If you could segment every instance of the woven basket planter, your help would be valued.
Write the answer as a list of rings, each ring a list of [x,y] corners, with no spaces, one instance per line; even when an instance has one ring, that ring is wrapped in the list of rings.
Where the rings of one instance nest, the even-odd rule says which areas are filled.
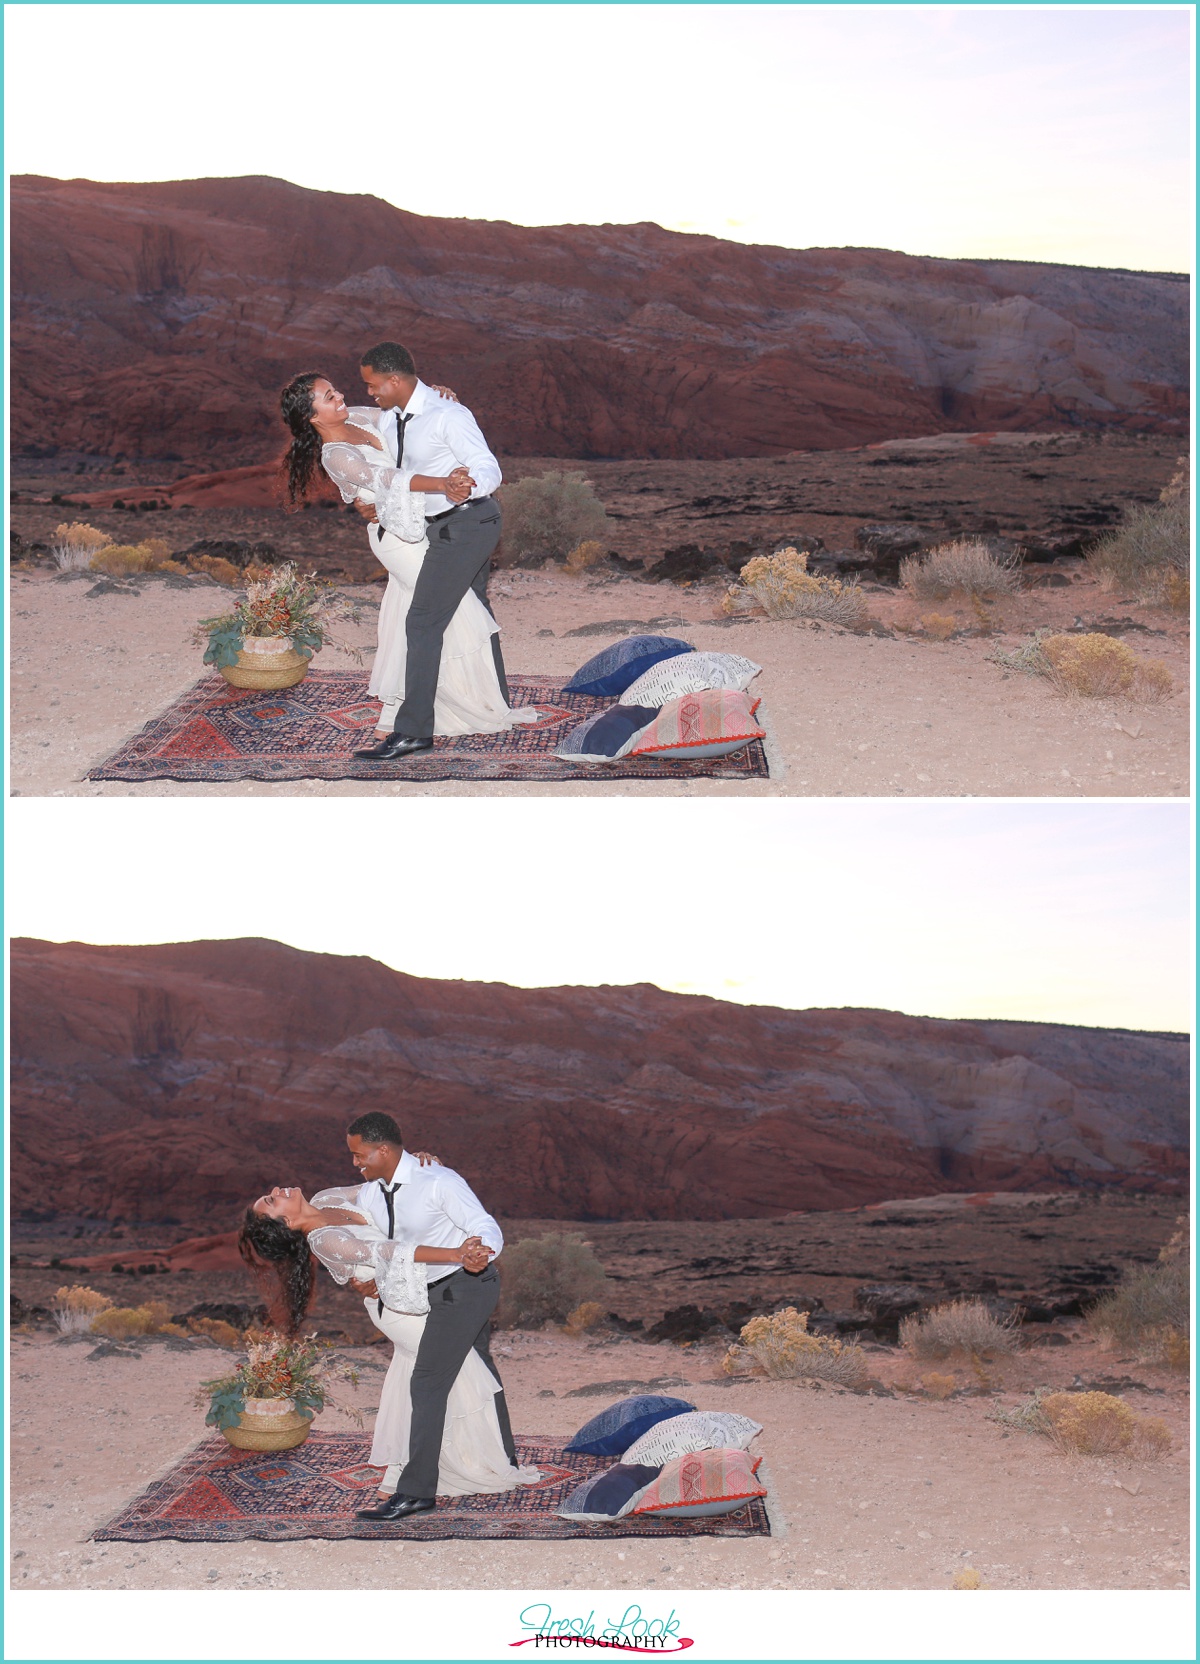
[[[262,1452],[288,1449],[299,1445],[308,1437],[312,1419],[296,1412],[291,1398],[265,1400],[247,1400],[238,1426],[221,1429],[225,1438],[234,1448]]]
[[[304,679],[310,660],[294,650],[289,637],[246,638],[236,666],[220,666],[220,673],[231,685],[243,689],[273,691],[291,687]]]

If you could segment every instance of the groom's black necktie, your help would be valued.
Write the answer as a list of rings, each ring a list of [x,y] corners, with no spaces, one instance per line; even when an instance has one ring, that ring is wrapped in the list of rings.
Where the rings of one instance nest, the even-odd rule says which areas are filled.
[[[396,459],[396,466],[400,467],[403,461],[405,438],[405,426],[413,419],[413,415],[403,415],[397,410]]]
[[[387,1234],[388,1240],[393,1240],[395,1224],[394,1209],[394,1200],[395,1194],[401,1187],[400,1181],[396,1181],[393,1185],[389,1186],[380,1181],[380,1187],[386,1204],[388,1219],[388,1227]],[[384,1305],[381,1297],[378,1302],[378,1314],[382,1316]],[[401,443],[403,430],[401,426]]]

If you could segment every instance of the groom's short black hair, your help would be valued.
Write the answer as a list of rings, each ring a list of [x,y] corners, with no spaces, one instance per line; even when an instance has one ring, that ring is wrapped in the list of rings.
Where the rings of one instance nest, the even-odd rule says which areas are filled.
[[[403,1149],[403,1139],[401,1131],[394,1119],[384,1112],[369,1112],[354,1120],[347,1129],[347,1137],[356,1136],[368,1143],[386,1143],[398,1149]]]
[[[386,341],[369,348],[360,359],[360,366],[367,367],[380,374],[412,376],[416,374],[415,363],[409,350],[397,342]]]

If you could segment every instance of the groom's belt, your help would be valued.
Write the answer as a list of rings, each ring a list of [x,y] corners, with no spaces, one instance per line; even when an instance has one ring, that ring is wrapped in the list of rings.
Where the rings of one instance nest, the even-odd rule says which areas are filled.
[[[469,499],[435,515],[426,516],[426,523],[428,524],[443,520],[462,509],[474,506],[481,506],[492,502],[490,495],[479,499]]]

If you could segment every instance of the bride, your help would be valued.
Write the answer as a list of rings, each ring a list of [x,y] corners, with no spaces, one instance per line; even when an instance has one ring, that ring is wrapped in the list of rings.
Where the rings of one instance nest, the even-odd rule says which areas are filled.
[[[456,1248],[439,1248],[387,1237],[356,1207],[359,1186],[322,1190],[308,1202],[297,1188],[275,1187],[248,1208],[237,1239],[241,1256],[256,1274],[269,1269],[277,1282],[272,1303],[285,1330],[296,1333],[313,1298],[314,1255],[340,1285],[355,1283],[378,1295],[386,1310],[386,1333],[394,1344],[394,1355],[383,1385],[369,1463],[387,1469],[380,1494],[394,1493],[401,1469],[408,1460],[411,1376],[429,1307],[425,1265],[453,1263],[481,1270],[490,1253],[475,1236]],[[469,1351],[450,1393],[439,1460],[438,1494],[450,1496],[503,1491],[539,1481],[537,1468],[513,1466],[504,1449],[494,1402],[500,1384],[476,1351]]]
[[[394,531],[377,522],[368,529],[373,551],[388,573],[388,583],[380,609],[378,647],[368,691],[383,704],[376,731],[377,738],[389,737],[405,692],[406,620],[416,581],[429,546],[425,527],[424,493],[464,495],[473,483],[464,467],[444,477],[426,476],[395,468],[378,430],[379,409],[349,406],[327,378],[312,372],[295,377],[281,392],[281,411],[293,438],[285,460],[288,500],[294,507],[310,488],[318,462],[338,487],[344,502],[373,502]],[[511,709],[501,692],[490,638],[500,629],[489,610],[474,592],[468,589],[444,635],[436,693],[434,731],[438,735],[503,732],[518,723],[538,720],[534,709]]]

